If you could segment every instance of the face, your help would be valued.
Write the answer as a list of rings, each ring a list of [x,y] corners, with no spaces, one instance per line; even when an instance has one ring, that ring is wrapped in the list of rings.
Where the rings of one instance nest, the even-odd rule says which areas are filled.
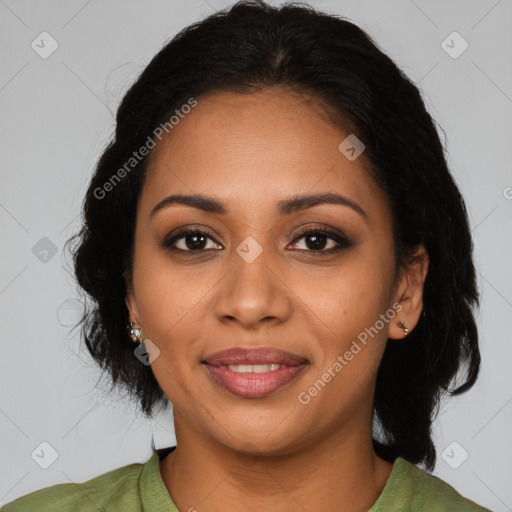
[[[263,453],[283,453],[301,448],[328,433],[370,429],[375,377],[388,337],[404,337],[396,322],[404,318],[395,305],[407,289],[407,279],[394,280],[394,252],[390,212],[386,197],[364,169],[362,157],[350,161],[337,147],[350,133],[327,122],[313,102],[291,92],[270,90],[246,95],[223,92],[202,99],[153,151],[138,205],[132,287],[127,297],[131,320],[141,323],[143,334],[161,351],[150,367],[164,392],[173,404],[177,437],[187,433],[240,451],[250,443]],[[167,199],[176,195],[208,198],[195,206]],[[331,193],[331,203],[295,199]],[[217,354],[230,349],[243,349],[226,354]]]

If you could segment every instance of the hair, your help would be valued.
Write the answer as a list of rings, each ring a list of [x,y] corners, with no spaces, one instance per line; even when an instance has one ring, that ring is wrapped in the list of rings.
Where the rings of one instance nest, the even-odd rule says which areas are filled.
[[[465,204],[448,168],[444,148],[418,89],[364,31],[344,18],[317,11],[307,4],[295,3],[274,7],[258,1],[243,1],[183,29],[157,53],[125,95],[117,111],[115,133],[98,162],[83,203],[83,226],[67,243],[77,242],[72,251],[74,270],[79,285],[93,301],[80,320],[82,337],[95,362],[110,375],[112,386],[124,386],[150,419],[156,405],[169,403],[150,368],[135,358],[127,330],[128,316],[125,298],[131,278],[137,205],[148,166],[148,155],[133,162],[134,150],[143,147],[169,117],[190,100],[223,91],[247,94],[273,87],[283,87],[311,97],[328,111],[342,129],[348,128],[364,143],[369,172],[386,194],[392,214],[396,269],[403,269],[421,243],[429,254],[429,269],[424,283],[423,312],[416,327],[403,342],[388,342],[377,375],[373,408],[379,439],[372,438],[377,455],[392,462],[399,456],[433,470],[437,456],[432,439],[432,425],[444,394],[457,395],[469,390],[477,380],[480,364],[477,329],[473,311],[479,304],[471,236]],[[450,388],[464,368],[464,380],[458,387]],[[98,194],[108,181],[113,184],[107,193]],[[129,160],[133,169],[119,174]],[[113,183],[113,175],[124,176]]]

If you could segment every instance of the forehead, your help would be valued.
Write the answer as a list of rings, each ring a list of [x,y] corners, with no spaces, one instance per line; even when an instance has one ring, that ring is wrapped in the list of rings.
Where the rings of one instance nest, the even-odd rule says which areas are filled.
[[[386,210],[384,194],[367,172],[362,157],[351,161],[339,150],[339,146],[351,133],[329,122],[321,106],[309,97],[278,89],[246,94],[219,92],[200,99],[195,107],[179,121],[153,151],[151,155],[141,202],[142,209],[147,210],[171,193],[213,195],[233,206],[233,210],[244,208],[255,211],[274,206],[277,200],[291,195],[308,193],[337,192],[349,197],[369,210]]]

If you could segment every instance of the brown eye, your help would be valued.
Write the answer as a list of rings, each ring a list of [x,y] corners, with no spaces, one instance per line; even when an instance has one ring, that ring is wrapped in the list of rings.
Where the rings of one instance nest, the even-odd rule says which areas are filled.
[[[304,239],[304,244],[305,248],[298,248],[298,250],[303,250],[307,252],[316,252],[328,254],[339,251],[343,249],[349,248],[352,244],[346,237],[340,234],[334,233],[323,228],[314,228],[308,230],[295,239],[293,243],[294,247],[298,244],[298,240]],[[326,246],[328,247],[326,251]]]
[[[172,250],[188,252],[200,252],[213,249],[211,247],[206,247],[208,239],[213,240],[208,233],[199,230],[187,229],[164,240],[160,245],[168,249]],[[181,248],[174,245],[178,242],[180,242],[183,240]]]
[[[332,232],[323,228],[311,228],[298,236],[292,244],[294,250],[323,254],[330,254],[348,248],[353,245],[345,236],[339,233]],[[195,229],[187,229],[165,239],[160,245],[165,248],[173,251],[202,253],[203,251],[218,250],[222,248],[207,232]],[[207,247],[209,240],[215,243],[217,247]],[[296,247],[303,238],[304,240],[304,247]]]

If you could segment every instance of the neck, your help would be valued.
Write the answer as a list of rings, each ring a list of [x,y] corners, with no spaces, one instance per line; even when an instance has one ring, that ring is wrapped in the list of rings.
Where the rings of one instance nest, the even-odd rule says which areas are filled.
[[[278,512],[286,512],[310,510],[368,511],[382,492],[392,468],[392,464],[378,457],[373,450],[370,433],[353,428],[351,433],[348,428],[332,433],[326,433],[320,442],[316,441],[284,455],[269,456],[257,455],[251,457],[230,449],[187,427],[181,428],[181,423],[175,415],[177,446],[159,465],[162,478],[176,506],[183,511],[222,512],[239,511],[242,503],[244,511],[272,510]]]

